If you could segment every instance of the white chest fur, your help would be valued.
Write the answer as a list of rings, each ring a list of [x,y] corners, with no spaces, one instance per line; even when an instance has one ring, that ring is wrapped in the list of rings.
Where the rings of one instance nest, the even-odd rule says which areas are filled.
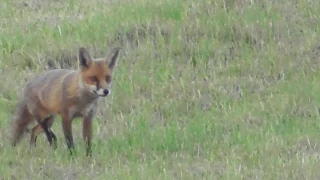
[[[80,103],[76,105],[71,107],[69,112],[71,117],[75,118],[79,117],[83,117],[90,116],[90,113],[94,113],[96,110],[97,102],[95,99],[95,101],[88,103],[81,103],[80,101]]]

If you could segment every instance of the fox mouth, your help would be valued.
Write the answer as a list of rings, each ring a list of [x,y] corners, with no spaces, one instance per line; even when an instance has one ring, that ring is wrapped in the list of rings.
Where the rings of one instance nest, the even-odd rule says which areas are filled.
[[[108,95],[103,94],[99,94],[97,91],[93,91],[93,95],[94,94],[101,97],[106,97]]]
[[[107,95],[101,94],[100,94],[95,90],[93,90],[92,93],[97,96],[105,97]]]
[[[97,92],[98,91],[93,90],[92,93],[95,95],[99,96]]]
[[[99,89],[98,91],[94,90],[93,91],[94,94],[100,96],[101,97],[105,97],[109,95],[110,94],[110,90],[108,89]]]

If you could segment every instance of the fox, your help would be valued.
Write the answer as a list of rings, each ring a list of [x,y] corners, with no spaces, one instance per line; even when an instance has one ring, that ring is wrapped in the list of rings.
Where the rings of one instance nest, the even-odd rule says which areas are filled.
[[[26,83],[20,100],[17,105],[15,112],[11,120],[12,123],[11,128],[12,129],[11,140],[12,146],[16,146],[24,135],[28,130],[27,126],[32,122],[36,122],[36,124],[30,131],[31,135],[29,144],[35,146],[38,135],[44,132],[50,145],[55,149],[57,148],[57,139],[55,134],[51,128],[55,120],[55,116],[60,116],[62,120],[62,128],[67,147],[73,156],[74,144],[72,132],[72,121],[76,118],[82,118],[82,135],[85,142],[87,156],[92,156],[92,151],[91,146],[92,142],[92,122],[98,107],[98,100],[111,94],[111,85],[113,77],[113,72],[117,64],[121,48],[117,47],[113,48],[105,57],[93,59],[85,47],[78,48],[78,69],[53,69],[42,72]]]

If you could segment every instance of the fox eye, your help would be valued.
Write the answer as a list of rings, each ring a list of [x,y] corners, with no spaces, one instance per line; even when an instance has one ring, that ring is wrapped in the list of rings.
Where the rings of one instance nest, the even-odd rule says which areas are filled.
[[[106,82],[109,83],[111,82],[111,76],[106,76]]]
[[[89,77],[90,80],[95,82],[99,80],[94,76],[91,77]]]

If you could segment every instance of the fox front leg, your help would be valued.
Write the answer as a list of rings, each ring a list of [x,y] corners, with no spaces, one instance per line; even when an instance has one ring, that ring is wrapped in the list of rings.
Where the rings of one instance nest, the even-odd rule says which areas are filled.
[[[86,146],[86,156],[92,156],[91,144],[92,134],[92,118],[84,118],[83,121],[83,138],[85,142]]]
[[[92,121],[94,116],[95,116],[97,105],[97,103],[94,103],[91,110],[89,112],[84,118],[83,121],[83,138],[85,142],[86,146],[86,156],[92,156],[92,151],[91,147],[92,143]]]
[[[73,137],[72,132],[72,119],[65,116],[62,119],[63,122],[62,123],[63,130],[66,141],[67,146],[70,152],[70,155],[73,155],[74,147]]]

